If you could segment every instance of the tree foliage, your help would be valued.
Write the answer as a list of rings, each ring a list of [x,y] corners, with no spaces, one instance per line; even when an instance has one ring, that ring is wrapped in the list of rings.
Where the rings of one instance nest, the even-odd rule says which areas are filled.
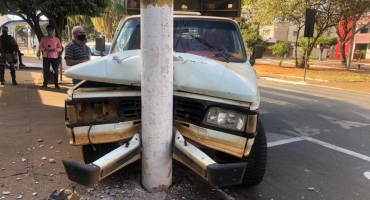
[[[362,28],[370,24],[370,18],[366,16],[370,9],[370,1],[364,0],[353,0],[349,1],[341,0],[337,0],[338,4],[341,18],[339,22],[336,27],[336,31],[339,38],[340,45],[340,49],[341,61],[344,65],[347,61],[345,47],[346,43],[350,40],[353,27],[352,25],[353,21],[355,24],[361,21],[365,21],[365,23],[359,24],[358,28],[354,30],[355,34],[359,32]]]
[[[281,67],[283,59],[285,55],[291,52],[292,48],[290,44],[286,43],[278,43],[273,45],[272,45],[268,47],[272,52],[273,55],[275,55],[280,58],[279,65]]]
[[[316,43],[319,47],[320,51],[320,55],[319,60],[322,60],[322,54],[324,50],[324,48],[331,48],[329,47],[334,46],[338,43],[338,39],[336,37],[328,36],[323,36],[319,37]]]
[[[322,36],[331,28],[336,27],[339,31],[339,22],[341,21],[348,30],[345,30],[345,33],[341,42],[346,43],[345,38],[348,42],[349,39],[346,35],[351,31],[349,26],[347,26],[347,20],[351,21],[354,20],[356,21],[362,17],[369,11],[369,7],[370,1],[364,0],[301,0],[243,0],[243,8],[245,9],[250,21],[254,23],[258,23],[262,25],[269,24],[275,21],[289,21],[291,24],[296,26],[298,32],[296,40],[296,45],[298,46],[299,31],[304,27],[305,19],[305,8],[316,9],[315,31],[315,35],[311,40],[311,44],[308,48],[308,55],[310,55],[317,42],[318,38]],[[299,63],[302,68],[303,66],[304,56],[300,58],[300,59],[298,64],[297,52],[295,52],[296,60],[296,67]]]
[[[263,38],[259,34],[258,26],[252,25],[243,25],[242,28],[242,36],[243,34],[244,43],[248,52],[250,56],[253,56],[252,53],[254,49],[254,46],[258,44],[264,44]]]
[[[43,36],[40,26],[40,17],[44,15],[44,16],[48,18],[50,22],[55,28],[55,33],[56,37],[61,38],[61,34],[65,24],[65,18],[72,15],[78,15],[99,16],[104,10],[107,6],[107,0],[87,0],[79,1],[67,0],[63,1],[49,0],[16,0],[18,1],[10,0],[0,0],[1,5],[0,10],[0,14],[12,14],[20,17],[27,22],[34,31],[39,41]]]
[[[99,17],[92,18],[91,20],[94,25],[95,29],[103,34],[108,42],[111,42],[113,38],[114,33],[118,25],[121,18],[125,13],[125,9],[124,5],[121,0],[109,0],[109,4],[104,13]]]
[[[357,61],[360,62],[362,58],[364,58],[366,54],[366,51],[364,50],[357,50],[353,53],[356,55],[357,55]]]

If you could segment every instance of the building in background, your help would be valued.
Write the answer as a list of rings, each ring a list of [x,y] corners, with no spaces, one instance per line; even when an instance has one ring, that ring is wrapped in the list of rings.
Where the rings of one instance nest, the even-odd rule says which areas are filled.
[[[354,39],[353,51],[352,52],[355,52],[357,50],[365,50],[366,53],[364,57],[366,59],[370,59],[370,27],[369,25],[364,27],[363,26],[369,22],[370,18],[370,16],[367,16],[358,21],[356,25],[357,28],[362,27],[363,27],[359,32],[355,34]],[[340,52],[340,44],[338,39],[338,44],[336,45],[334,55],[334,59],[340,60],[341,59]],[[350,47],[350,39],[345,45],[345,52],[346,58],[348,58],[348,54]],[[340,24],[339,29],[340,34],[343,34],[343,26],[344,25]],[[359,56],[354,53],[353,53],[352,58],[353,59],[357,59],[358,57]],[[352,22],[348,23],[348,27],[352,26]],[[349,38],[352,34],[352,30],[348,35]]]
[[[290,22],[273,22],[273,24],[271,25],[265,26],[261,26],[260,30],[260,34],[263,38],[267,45],[268,46],[278,43],[285,42],[290,43],[293,48],[292,52],[287,56],[293,58],[294,56],[295,48],[294,50],[297,35],[299,34],[299,37],[303,37],[304,33],[304,27],[303,27],[298,34],[298,27],[294,25],[293,24],[292,26]],[[318,59],[320,56],[320,49],[315,47],[312,52],[311,54],[311,58],[314,59]],[[323,54],[328,51],[331,59],[334,51],[334,48],[332,47],[328,49],[324,49]],[[330,36],[337,37],[336,33],[334,29],[330,31]],[[265,56],[273,56],[270,50],[266,50],[264,57]],[[298,58],[302,54],[301,49],[302,48],[298,47]],[[325,55],[321,56],[325,57]]]

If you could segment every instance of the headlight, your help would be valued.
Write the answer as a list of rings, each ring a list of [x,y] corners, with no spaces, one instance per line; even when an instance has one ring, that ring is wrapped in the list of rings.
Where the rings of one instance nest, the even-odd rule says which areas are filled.
[[[233,111],[217,108],[219,107],[213,107],[208,110],[208,111],[205,118],[203,120],[203,124],[229,129],[240,131],[244,131],[246,119],[248,117],[245,115],[240,114]]]

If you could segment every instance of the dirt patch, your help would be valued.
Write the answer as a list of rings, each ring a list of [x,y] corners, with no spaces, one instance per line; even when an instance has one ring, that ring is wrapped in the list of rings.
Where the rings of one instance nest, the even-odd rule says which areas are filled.
[[[325,64],[325,66],[319,66],[313,62],[310,67],[311,68],[306,69],[305,83],[306,82],[313,85],[317,85],[338,88],[346,90],[351,90],[359,92],[370,93],[370,66],[361,67],[360,69],[351,68],[348,72],[343,65],[336,63],[333,64],[329,63]],[[300,68],[293,67],[289,64],[290,65],[279,67],[276,63],[270,64],[259,64],[257,63],[254,67],[256,71],[258,76],[263,77],[267,77],[276,78],[289,81],[294,81],[303,82],[304,74],[304,69]]]

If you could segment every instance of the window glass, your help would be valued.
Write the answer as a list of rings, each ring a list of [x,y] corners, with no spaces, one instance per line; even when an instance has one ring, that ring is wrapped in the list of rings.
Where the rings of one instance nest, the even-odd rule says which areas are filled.
[[[175,52],[188,53],[197,55],[221,61],[240,62],[245,61],[246,55],[241,35],[239,33],[238,28],[235,24],[228,21],[224,21],[190,19],[174,19],[174,32],[173,36],[174,38],[173,43]],[[125,22],[116,43],[112,48],[112,53],[128,50],[140,49],[140,23],[139,19],[132,19]]]

